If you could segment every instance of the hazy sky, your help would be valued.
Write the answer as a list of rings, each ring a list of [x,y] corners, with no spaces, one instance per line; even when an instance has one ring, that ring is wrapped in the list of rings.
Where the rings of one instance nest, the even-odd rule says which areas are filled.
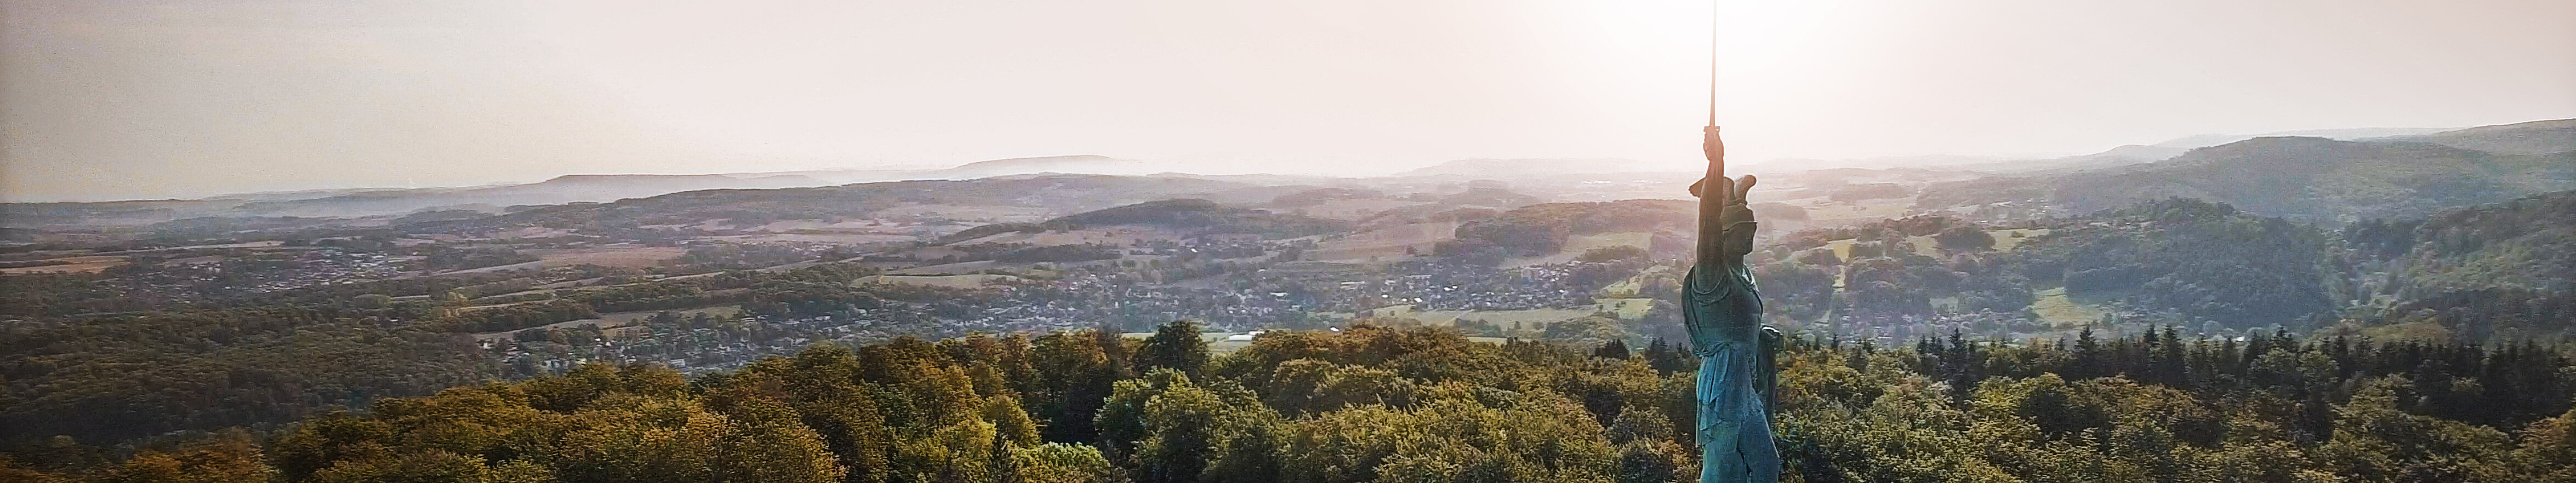
[[[1470,156],[1624,158],[1682,169],[1692,164],[1705,107],[1711,8],[1709,0],[1117,0],[755,1],[0,1],[0,199],[99,200],[310,188],[527,182],[565,173],[693,173],[952,164],[1005,157],[1088,154],[1184,163],[1201,172],[1330,172],[1374,175]],[[2319,1],[1744,1],[1720,1],[1722,120],[1738,160],[1909,155],[2067,155],[2188,135],[2357,127],[2451,127],[2576,117],[2576,2],[2563,0]]]

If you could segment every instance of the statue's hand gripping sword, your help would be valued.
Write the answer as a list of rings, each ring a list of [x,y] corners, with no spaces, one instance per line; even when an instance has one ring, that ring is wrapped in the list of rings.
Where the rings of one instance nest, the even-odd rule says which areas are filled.
[[[1698,237],[1697,263],[1731,268],[1740,267],[1744,256],[1750,253],[1756,224],[1752,213],[1745,203],[1745,196],[1758,180],[1750,174],[1737,179],[1727,179],[1725,172],[1725,150],[1719,127],[1712,125],[1704,128],[1703,150],[1709,162],[1704,178],[1690,187],[1691,194],[1699,198],[1700,223]],[[1707,189],[1713,179],[1716,189]]]

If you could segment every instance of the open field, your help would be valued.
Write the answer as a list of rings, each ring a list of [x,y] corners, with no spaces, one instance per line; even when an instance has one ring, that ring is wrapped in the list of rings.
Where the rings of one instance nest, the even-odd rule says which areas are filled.
[[[440,273],[444,275],[498,272],[517,270],[538,270],[587,264],[611,267],[630,267],[639,268],[659,266],[686,253],[685,248],[673,247],[653,247],[628,245],[569,249],[543,249],[523,250],[522,253],[538,256],[540,260],[532,262],[484,267]]]
[[[1642,319],[1652,308],[1657,299],[1649,298],[1605,298],[1598,300],[1604,308],[1617,314],[1617,318],[1627,320]]]
[[[635,311],[603,314],[596,318],[575,320],[549,324],[533,328],[569,329],[587,325],[597,325],[605,334],[615,335],[621,332],[641,331],[643,322],[660,311]],[[691,318],[701,313],[720,318],[738,315],[742,310],[737,306],[722,306],[693,309],[675,310],[670,311],[683,318]],[[473,338],[478,341],[494,340],[512,337],[517,331],[496,332],[472,334]]]
[[[1459,223],[1453,222],[1407,224],[1382,228],[1324,241],[1316,249],[1305,252],[1304,260],[1351,261],[1390,260],[1411,255],[1429,255],[1438,242],[1453,239]]]
[[[515,229],[493,233],[489,238],[498,239],[545,238],[568,236],[575,234],[570,230],[556,228],[534,227],[524,227]]]
[[[1247,333],[1223,332],[1201,332],[1200,336],[1201,340],[1207,343],[1210,352],[1215,355],[1228,355],[1250,346],[1252,342],[1248,340],[1229,340],[1230,337]],[[1491,344],[1502,344],[1509,339],[1497,337],[1466,337],[1469,341],[1478,343]],[[1120,333],[1121,339],[1134,340],[1142,340],[1152,337],[1156,333],[1148,332]]]
[[[1473,320],[1482,321],[1507,330],[1540,329],[1551,323],[1593,315],[1597,309],[1532,309],[1497,311],[1437,311],[1419,312],[1413,317],[1431,325],[1454,326],[1458,320]]]
[[[108,256],[88,256],[68,257],[48,259],[47,262],[60,262],[56,264],[9,268],[0,268],[0,274],[67,273],[94,273],[130,263],[127,257],[107,255]]]
[[[1937,245],[1937,240],[1930,236],[1911,236],[1906,239],[1911,250],[1916,254],[1926,256],[1937,257],[1941,255]],[[1826,246],[1833,251],[1838,259],[1851,260],[1851,248],[1857,241],[1856,238],[1827,241]]]
[[[962,275],[881,275],[862,277],[852,282],[857,285],[881,284],[908,284],[962,288],[981,288],[988,282],[998,280],[1016,281],[1022,278],[1009,275],[989,274],[966,274]]]
[[[997,261],[987,260],[962,262],[907,268],[886,273],[890,275],[915,276],[969,274],[999,268],[1010,268],[1010,266]]]
[[[1540,257],[1514,258],[1505,263],[1511,266],[1526,266],[1570,262],[1592,249],[1620,246],[1631,246],[1641,249],[1652,250],[1653,232],[1635,231],[1632,232],[1617,232],[1569,236],[1564,246],[1556,253]]]
[[[712,239],[741,243],[811,243],[853,245],[887,243],[901,243],[919,241],[916,237],[905,235],[866,233],[783,233],[781,234],[739,235],[708,237]]]
[[[1856,202],[1829,202],[1819,199],[1803,203],[1794,203],[1806,208],[1809,219],[1815,222],[1857,221],[1864,222],[1903,217],[1912,203],[1912,198],[1888,198],[1880,199],[1861,200]]]
[[[1575,309],[1560,309],[1556,308],[1489,311],[1464,311],[1454,310],[1432,311],[1417,311],[1410,305],[1395,305],[1370,310],[1365,313],[1371,317],[1409,318],[1422,322],[1425,326],[1454,326],[1458,320],[1480,320],[1508,329],[1538,329],[1549,323],[1588,316],[1603,310],[1613,310],[1635,304],[1630,300],[1642,300],[1651,305],[1651,299],[1605,299],[1604,305]],[[1318,314],[1330,316],[1342,314]],[[1609,305],[1618,303],[1619,307]],[[1615,300],[1623,302],[1609,302]]]
[[[161,250],[181,250],[227,248],[270,248],[283,246],[283,241],[268,240],[270,241],[260,241],[224,244],[196,245],[164,248]]]
[[[2075,327],[2098,321],[2108,312],[2095,304],[2070,297],[2062,286],[2039,291],[2035,293],[2031,309],[2044,322],[2053,327]]]
[[[776,232],[789,232],[803,230],[843,232],[865,232],[887,227],[884,222],[868,219],[859,219],[834,222],[823,220],[781,220],[753,227],[745,228],[749,231]]]
[[[1044,208],[999,206],[974,206],[931,204],[910,204],[877,211],[869,214],[877,218],[926,217],[989,222],[1039,222],[1058,215]]]
[[[2043,228],[2035,229],[2018,229],[1990,230],[1989,234],[1995,238],[1995,249],[2001,251],[2010,251],[2027,239],[2046,235],[2052,230]]]
[[[167,260],[160,263],[161,266],[179,266],[220,263],[228,259],[228,257],[221,255],[207,255],[203,256],[191,257]]]
[[[1106,244],[1120,246],[1128,246],[1150,240],[1179,240],[1188,236],[1182,232],[1152,227],[1136,226],[1108,226],[1080,230],[1058,231],[1046,231],[1035,233],[1015,232],[998,234],[951,244],[962,245],[1005,243],[1020,243],[1038,246],[1092,244]]]
[[[2042,236],[2049,233],[2050,229],[2040,228],[2038,229],[2009,229],[1989,230],[1989,234],[1995,238],[1994,249],[2000,251],[2010,251],[2029,238]],[[1931,236],[1910,236],[1906,238],[1915,253],[1926,256],[1940,257],[1937,239]],[[1850,260],[1850,247],[1858,240],[1852,239],[1827,241],[1826,246],[1832,250],[1839,259]]]
[[[927,276],[978,275],[990,272],[1022,276],[1034,276],[1038,278],[1047,278],[1062,270],[1084,267],[1115,264],[1125,260],[1150,260],[1158,257],[1132,255],[1117,259],[1059,263],[1055,262],[1010,263],[988,260],[952,263],[900,269],[884,273],[899,278]]]
[[[676,247],[613,246],[555,250],[527,250],[526,253],[540,257],[540,262],[549,268],[585,264],[618,267],[648,267],[661,265],[665,261],[676,258],[686,253],[685,249]]]
[[[1292,210],[1310,217],[1351,221],[1361,220],[1385,211],[1393,209],[1426,204],[1427,203],[1406,200],[1377,198],[1379,199],[1352,199],[1332,200],[1313,206]]]
[[[1637,293],[1641,291],[1645,282],[1650,278],[1667,275],[1676,276],[1680,275],[1668,265],[1653,265],[1647,267],[1638,274],[1629,278],[1608,285],[1599,291],[1599,296],[1612,299],[1635,297]]]
[[[0,256],[0,260],[15,261],[29,261],[71,257],[98,254],[98,250],[84,249],[58,249],[54,250],[33,250]]]

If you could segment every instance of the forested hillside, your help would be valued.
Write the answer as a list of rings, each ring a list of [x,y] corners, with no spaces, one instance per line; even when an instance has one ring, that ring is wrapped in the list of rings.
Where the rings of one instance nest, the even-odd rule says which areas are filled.
[[[1480,345],[1446,330],[1358,327],[1342,332],[1273,332],[1232,354],[1212,356],[1193,324],[1177,323],[1142,341],[1083,331],[925,341],[907,338],[854,349],[829,345],[694,379],[651,365],[587,365],[561,375],[449,389],[428,397],[382,400],[363,413],[333,413],[266,433],[234,431],[171,437],[129,452],[62,441],[17,449],[0,463],[6,481],[210,481],[449,482],[632,481],[891,482],[901,481],[1674,482],[1694,477],[1692,360],[1658,341],[1642,352],[1521,342]],[[2493,347],[2258,337],[2245,341],[2183,338],[2169,328],[2122,337],[2077,336],[2028,346],[1927,339],[1904,349],[1807,339],[1784,355],[1778,428],[1789,481],[2332,481],[2365,482],[2576,481],[2576,412],[2569,411],[2571,361],[2564,351],[2524,344]]]
[[[376,398],[420,395],[497,376],[524,377],[545,371],[534,367],[502,365],[470,333],[515,331],[612,312],[731,305],[776,319],[858,306],[878,311],[883,330],[937,335],[936,315],[979,310],[1003,302],[989,293],[916,286],[855,287],[846,282],[871,272],[842,264],[781,273],[741,272],[565,291],[525,302],[476,296],[526,286],[526,279],[504,277],[412,279],[340,285],[234,301],[237,306],[216,308],[112,306],[113,291],[83,292],[98,280],[84,275],[0,277],[0,292],[11,296],[9,319],[0,346],[0,375],[6,383],[0,395],[0,441],[27,441],[53,435],[76,435],[87,440],[118,441],[172,431],[235,426],[260,426],[306,417],[332,406],[362,406]],[[776,326],[732,318],[699,324],[736,343],[787,338]],[[528,345],[564,340],[564,331],[537,330]],[[103,307],[134,311],[126,313],[74,315]],[[557,276],[580,278],[588,274],[568,269]]]
[[[1826,321],[1830,327],[1895,324],[1899,336],[1921,335],[1924,329],[1892,321],[1950,323],[1986,338],[2009,338],[2102,323],[2176,324],[2201,334],[2286,327],[2298,331],[2430,340],[2504,341],[2561,338],[2576,328],[2576,308],[2564,294],[2576,289],[2576,225],[2576,192],[2559,192],[2436,213],[2422,218],[2370,219],[2334,231],[2284,218],[2258,216],[2221,203],[2175,198],[2010,228],[1981,225],[1943,216],[1918,216],[1844,228],[1801,231],[1786,236],[1755,255],[1775,324]]]
[[[1147,202],[1100,209],[1054,218],[1038,223],[1001,223],[978,226],[942,238],[943,243],[961,242],[1001,233],[1075,230],[1111,226],[1149,226],[1188,231],[1194,234],[1248,234],[1274,238],[1286,238],[1339,232],[1349,228],[1347,223],[1255,209],[1224,206],[1204,199],[1173,199]]]
[[[2312,328],[2335,315],[2325,258],[2331,234],[2294,222],[2242,213],[2230,206],[2189,199],[2171,199],[2015,228],[1987,226],[1943,216],[1917,216],[1845,228],[1801,231],[1782,238],[1756,255],[1756,272],[1775,324],[1801,326],[1823,333],[1852,334],[1854,329],[1878,327],[1869,334],[1909,337],[1960,329],[1990,340],[2052,335],[2095,324],[2150,323],[2187,326],[2195,334],[2217,335],[2276,326]],[[2044,291],[2061,308],[2072,299],[2099,313],[2091,317],[2036,313]]]
[[[2391,304],[2388,317],[2402,323],[2441,327],[2466,337],[2485,338],[2496,335],[2543,334],[2576,329],[2576,270],[2576,192],[2560,192],[2437,214],[2426,218],[2364,221],[2343,230],[2355,298]]]
[[[2030,279],[2058,281],[2070,295],[2120,300],[2134,306],[2171,310],[2190,321],[2213,321],[2235,327],[2294,322],[2330,308],[2320,262],[2327,238],[2318,230],[2279,219],[2241,214],[2231,206],[2190,199],[2172,199],[2095,214],[2063,225],[2014,252],[2013,260]]]

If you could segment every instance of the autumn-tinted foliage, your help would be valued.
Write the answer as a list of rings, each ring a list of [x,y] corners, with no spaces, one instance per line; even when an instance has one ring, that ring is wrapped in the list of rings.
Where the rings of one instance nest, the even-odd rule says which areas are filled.
[[[292,425],[262,439],[236,432],[161,444],[113,463],[75,445],[27,445],[0,462],[8,481],[727,481],[1318,482],[1503,481],[1674,482],[1694,477],[1692,374],[1662,345],[1635,359],[1602,357],[1616,352],[1525,342],[1479,345],[1447,330],[1356,327],[1343,333],[1273,332],[1235,353],[1205,359],[1190,324],[1174,324],[1144,346],[1096,332],[889,342],[855,349],[826,345],[692,380],[659,366],[595,364],[527,381],[455,387],[427,397],[382,399],[364,413],[333,413]],[[2576,453],[2569,356],[2543,347],[2290,340],[2284,333],[2241,341],[2182,338],[2170,331],[2014,345],[1949,338],[1895,350],[1815,339],[1792,345],[1783,360],[1781,442],[1791,481],[2571,481],[2565,458]]]

